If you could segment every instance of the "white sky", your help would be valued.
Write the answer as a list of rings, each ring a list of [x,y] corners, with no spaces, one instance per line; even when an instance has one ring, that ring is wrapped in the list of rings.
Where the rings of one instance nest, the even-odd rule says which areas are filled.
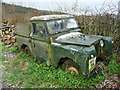
[[[72,2],[77,1],[75,0],[44,0],[46,1],[40,0],[23,0],[25,1],[21,0],[1,0],[3,1],[7,1],[16,2],[14,1],[20,2],[18,1],[22,2],[20,1],[26,2],[30,1],[31,2],[36,2],[34,1],[41,2],[60,2],[60,1],[64,2],[68,1],[66,2],[70,1],[68,2]],[[106,1],[118,1],[120,0],[76,0],[78,1],[87,1],[94,2],[98,2],[103,1],[101,2]]]
[[[73,4],[75,4],[76,1],[78,2],[78,7],[80,8],[95,9],[95,7],[99,9],[101,8],[104,2],[108,3],[113,2],[110,4],[115,4],[113,5],[117,7],[118,5],[118,3],[120,0],[3,0],[2,1],[7,3],[21,5],[27,7],[31,7],[36,8],[40,10],[51,10],[53,11],[59,9],[59,7],[67,9],[70,9]]]
[[[83,2],[92,2],[90,3],[99,2],[97,3],[106,1],[108,2],[110,1],[114,2],[118,2],[120,0],[3,0],[1,1],[10,2],[76,2],[74,1]]]

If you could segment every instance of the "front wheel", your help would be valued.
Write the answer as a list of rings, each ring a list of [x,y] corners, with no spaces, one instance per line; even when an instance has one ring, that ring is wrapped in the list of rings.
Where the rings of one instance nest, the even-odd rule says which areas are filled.
[[[82,75],[81,71],[79,67],[74,61],[70,60],[67,60],[63,63],[62,68],[65,72],[68,71],[72,74],[73,73],[77,75]]]

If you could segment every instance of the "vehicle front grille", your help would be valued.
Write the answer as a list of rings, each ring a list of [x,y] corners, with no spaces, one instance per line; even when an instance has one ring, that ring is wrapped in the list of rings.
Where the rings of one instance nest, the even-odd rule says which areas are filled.
[[[97,56],[99,56],[101,52],[101,49],[100,42],[98,42],[95,44],[95,48],[97,52]]]
[[[94,45],[97,52],[97,58],[96,62],[104,60],[100,57],[104,56],[102,55],[103,53],[103,47],[101,47],[100,42],[99,40],[96,44],[95,42],[95,45]]]

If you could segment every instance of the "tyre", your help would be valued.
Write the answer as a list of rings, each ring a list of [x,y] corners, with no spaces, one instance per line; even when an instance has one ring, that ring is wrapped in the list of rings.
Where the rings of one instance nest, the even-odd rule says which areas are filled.
[[[27,46],[22,50],[26,52],[26,54],[30,56],[31,54],[31,52],[28,46]]]
[[[62,68],[65,72],[68,71],[72,74],[73,73],[77,75],[83,76],[82,75],[79,65],[78,67],[78,64],[77,64],[73,61],[69,59],[67,60],[63,63]]]

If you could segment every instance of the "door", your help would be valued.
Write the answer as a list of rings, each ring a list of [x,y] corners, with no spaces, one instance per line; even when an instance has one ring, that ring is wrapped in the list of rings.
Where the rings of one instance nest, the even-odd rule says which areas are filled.
[[[48,41],[47,43],[48,39],[46,30],[46,26],[44,21],[39,22],[41,21],[37,22],[33,22],[32,25],[33,32],[32,37],[32,46],[34,50],[36,58],[39,58],[41,60],[47,60],[48,58],[48,48],[47,50],[48,46],[47,48],[48,44]]]

